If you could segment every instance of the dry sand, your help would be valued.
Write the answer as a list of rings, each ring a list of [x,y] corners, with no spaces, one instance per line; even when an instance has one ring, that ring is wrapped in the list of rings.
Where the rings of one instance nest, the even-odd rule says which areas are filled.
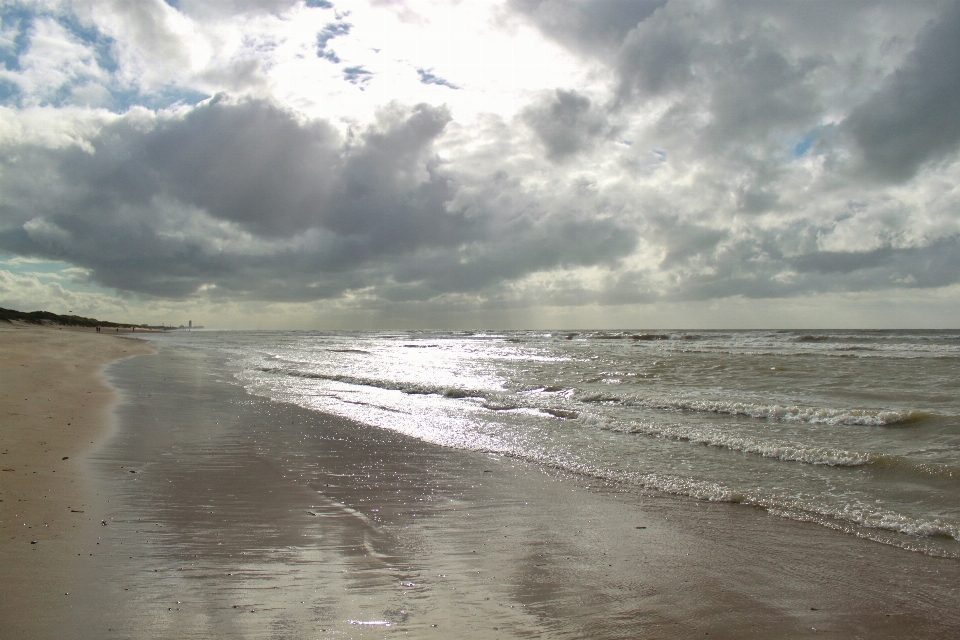
[[[115,395],[100,372],[105,364],[120,358],[153,351],[146,343],[88,329],[73,329],[0,322],[0,502],[0,627],[3,638],[29,638],[35,622],[60,603],[75,568],[79,539],[97,524],[86,508],[91,502],[90,490],[77,459],[109,431],[109,409]]]

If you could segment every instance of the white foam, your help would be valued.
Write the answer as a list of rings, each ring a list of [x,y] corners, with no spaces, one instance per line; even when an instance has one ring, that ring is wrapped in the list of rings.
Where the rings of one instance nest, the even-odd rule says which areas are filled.
[[[651,409],[713,413],[798,423],[837,425],[884,426],[919,420],[930,415],[926,413],[917,411],[899,411],[884,409],[836,409],[727,401],[680,398],[654,398],[634,396],[623,397],[608,393],[591,392],[577,396],[578,401],[591,403],[602,402],[612,402],[628,406]]]
[[[769,458],[818,465],[855,467],[870,464],[874,461],[876,454],[816,447],[810,447],[797,443],[764,441],[713,429],[684,425],[666,425],[654,423],[642,423],[634,422],[623,424],[589,415],[584,421],[593,423],[603,429],[616,432],[645,435],[659,437],[728,449],[735,451],[754,454]]]

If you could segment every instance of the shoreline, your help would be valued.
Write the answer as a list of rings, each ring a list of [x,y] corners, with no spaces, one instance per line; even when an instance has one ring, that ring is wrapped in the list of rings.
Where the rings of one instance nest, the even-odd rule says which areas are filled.
[[[0,414],[3,424],[0,434],[0,557],[4,580],[0,584],[0,618],[9,637],[30,637],[40,629],[44,612],[57,608],[73,583],[79,541],[99,524],[89,507],[95,499],[81,459],[110,433],[112,407],[116,394],[103,375],[103,368],[113,361],[135,355],[153,353],[153,348],[140,340],[115,340],[89,329],[67,328],[0,322]]]

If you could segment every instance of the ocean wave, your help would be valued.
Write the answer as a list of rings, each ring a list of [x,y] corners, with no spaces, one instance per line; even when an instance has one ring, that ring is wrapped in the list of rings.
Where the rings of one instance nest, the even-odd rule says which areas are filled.
[[[581,336],[588,339],[601,340],[621,340],[644,341],[681,340],[699,340],[704,339],[704,336],[697,334],[670,332],[597,332],[582,334],[570,333],[563,338],[569,340],[576,336]]]
[[[872,410],[862,409],[834,409],[740,402],[676,398],[672,399],[647,398],[632,396],[624,397],[609,393],[589,392],[575,397],[582,403],[611,403],[640,408],[722,414],[797,423],[835,425],[868,426],[886,426],[911,424],[934,416],[922,411],[901,411],[881,409]]]
[[[960,540],[960,527],[940,518],[918,518],[906,516],[881,507],[864,504],[854,500],[840,504],[826,502],[814,496],[784,495],[774,492],[752,489],[739,490],[721,483],[662,473],[641,473],[589,467],[550,457],[499,451],[503,454],[585,476],[620,484],[636,486],[642,489],[706,501],[748,505],[763,508],[770,514],[798,521],[811,522],[886,544],[941,557],[960,557],[960,551],[936,544],[937,540],[953,543]]]
[[[598,426],[605,430],[622,433],[658,437],[710,446],[782,460],[816,465],[831,466],[853,467],[871,464],[874,460],[876,454],[806,446],[797,443],[775,442],[766,442],[709,429],[678,425],[642,424],[633,423],[628,425],[613,424],[601,419]]]
[[[877,535],[869,530],[884,532],[917,538],[936,539],[955,541],[960,540],[960,527],[939,518],[925,519],[908,517],[888,510],[867,508],[855,504],[837,508],[813,505],[781,507],[775,504],[766,508],[773,515],[799,521],[812,522],[831,528],[840,529],[868,539],[934,555],[948,557],[957,557],[960,553],[948,551],[944,549],[917,547],[904,540]],[[851,529],[848,525],[854,525],[857,529]]]
[[[473,440],[454,443],[444,440],[444,445],[511,456],[585,476],[594,477],[651,491],[707,501],[749,505],[765,509],[773,515],[815,523],[881,542],[933,555],[959,556],[953,547],[960,536],[957,525],[935,517],[909,517],[881,507],[845,498],[838,502],[827,496],[786,494],[771,488],[731,486],[723,482],[664,473],[598,467],[568,453],[531,449],[511,440],[477,442]],[[883,472],[931,475],[941,478],[960,478],[960,470],[938,465],[919,463],[898,456],[806,446],[798,443],[752,440],[715,430],[677,425],[642,424],[609,425],[609,419],[582,412],[579,416],[556,416],[583,421],[586,425],[600,419],[602,428],[632,434],[662,437],[781,460],[821,466],[875,468]],[[347,376],[327,376],[315,373],[282,371],[300,377],[329,379],[362,385],[364,380]],[[405,388],[397,390],[420,393],[446,393],[445,388],[438,386],[427,389],[420,385],[418,389]],[[532,408],[528,403],[497,406],[501,410]],[[458,389],[456,395],[472,395],[465,390]],[[494,400],[487,400],[484,404],[494,409]],[[542,413],[555,415],[541,406]],[[383,381],[377,381],[377,386],[384,387]]]
[[[488,398],[490,392],[483,390],[474,390],[452,386],[434,385],[419,383],[394,381],[341,374],[328,374],[280,368],[260,367],[259,371],[267,373],[275,373],[292,377],[310,379],[324,380],[360,386],[365,386],[400,392],[412,395],[439,395],[444,397],[456,399],[467,398]]]
[[[870,454],[870,465],[881,471],[887,470],[897,472],[905,472],[915,475],[933,477],[948,480],[955,480],[960,482],[960,467],[952,465],[928,462],[918,462],[902,456],[883,454]]]
[[[762,457],[821,466],[842,467],[868,467],[881,471],[891,471],[912,476],[932,477],[960,482],[960,468],[950,465],[917,461],[901,456],[880,453],[843,450],[824,447],[813,447],[798,443],[764,441],[714,430],[680,425],[642,424],[632,423],[628,425],[612,424],[607,420],[594,417],[585,418],[584,423],[592,423],[607,431],[664,438],[696,444],[721,448],[743,453],[758,455]]]
[[[935,416],[931,413],[920,411],[901,411],[882,409],[835,409],[727,401],[675,398],[647,398],[635,396],[622,396],[607,392],[583,392],[559,385],[536,387],[518,395],[499,390],[475,389],[416,382],[406,382],[340,374],[329,374],[273,367],[259,367],[260,371],[288,375],[294,377],[318,379],[398,391],[415,395],[437,395],[452,399],[477,398],[484,400],[494,410],[525,408],[544,410],[552,415],[578,413],[577,408],[566,404],[559,407],[552,401],[546,410],[543,402],[537,402],[528,396],[531,391],[568,394],[571,401],[584,404],[616,404],[621,406],[670,411],[708,413],[796,423],[855,426],[907,426]],[[531,402],[523,402],[517,395],[525,396]]]
[[[804,359],[815,358],[852,358],[894,360],[912,360],[932,358],[960,358],[960,350],[957,345],[937,345],[933,346],[913,345],[908,348],[900,349],[885,345],[875,345],[871,346],[809,343],[805,348],[804,343],[792,342],[781,345],[745,345],[734,347],[727,345],[714,346],[692,342],[673,346],[672,352],[683,354],[701,354],[717,356],[783,357]]]
[[[557,418],[566,419],[575,419],[580,416],[578,412],[569,410],[550,407],[540,408],[540,411]]]
[[[521,405],[516,403],[504,402],[497,402],[489,400],[483,402],[481,406],[486,409],[493,411],[511,411],[525,408]]]
[[[935,544],[936,540],[953,542],[960,541],[960,527],[940,518],[918,518],[906,516],[884,508],[860,503],[855,500],[838,504],[825,502],[813,496],[787,495],[754,489],[742,490],[717,482],[705,481],[671,474],[618,472],[609,470],[571,468],[557,460],[552,466],[617,483],[638,486],[644,489],[706,501],[749,505],[762,508],[773,515],[799,521],[812,522],[886,544],[941,557],[960,557],[960,551]]]

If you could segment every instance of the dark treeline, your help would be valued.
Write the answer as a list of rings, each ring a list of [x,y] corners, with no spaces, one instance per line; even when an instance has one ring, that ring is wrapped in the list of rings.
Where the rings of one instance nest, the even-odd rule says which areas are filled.
[[[73,326],[96,327],[96,326],[130,328],[138,325],[105,321],[74,315],[61,315],[46,311],[21,312],[0,307],[0,321],[10,322],[16,320],[34,324],[43,324],[47,323]]]

